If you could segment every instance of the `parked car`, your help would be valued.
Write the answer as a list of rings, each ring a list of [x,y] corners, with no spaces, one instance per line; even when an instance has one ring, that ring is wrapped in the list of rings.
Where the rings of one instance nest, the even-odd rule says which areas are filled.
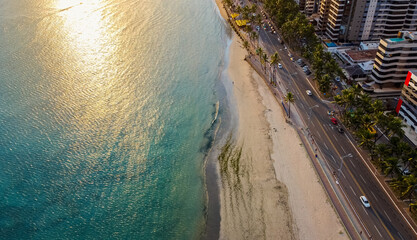
[[[338,123],[336,118],[331,118],[331,122],[335,125],[339,124]]]
[[[340,127],[338,129],[339,134],[340,133],[344,133],[344,129]]]
[[[309,70],[305,72],[307,74],[305,75],[310,75],[311,74],[311,70],[310,72]]]
[[[310,90],[306,90],[307,95],[312,96],[312,92]]]
[[[292,57],[290,57],[290,60],[294,62],[294,58]]]
[[[369,202],[365,196],[360,196],[360,199],[363,205],[367,208],[371,207],[370,206],[370,203]]]
[[[282,69],[283,67],[281,63],[278,63],[278,68]]]

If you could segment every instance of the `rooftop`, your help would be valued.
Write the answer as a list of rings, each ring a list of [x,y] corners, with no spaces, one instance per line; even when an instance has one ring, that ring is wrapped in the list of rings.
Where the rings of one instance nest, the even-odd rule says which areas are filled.
[[[371,60],[375,59],[378,49],[372,49],[370,50],[347,50],[345,53],[354,61],[362,61]]]

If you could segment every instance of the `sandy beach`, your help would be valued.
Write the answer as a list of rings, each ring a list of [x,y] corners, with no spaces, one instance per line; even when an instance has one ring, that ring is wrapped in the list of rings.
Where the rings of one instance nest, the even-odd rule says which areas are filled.
[[[295,129],[285,121],[282,109],[262,79],[244,60],[246,52],[241,45],[239,38],[234,37],[231,47],[228,72],[230,80],[233,84],[233,96],[236,101],[239,123],[227,149],[223,147],[223,155],[220,161],[221,182],[220,193],[220,239],[348,239],[343,226],[332,207],[313,167],[310,159]],[[217,2],[224,18],[224,11],[219,2]]]

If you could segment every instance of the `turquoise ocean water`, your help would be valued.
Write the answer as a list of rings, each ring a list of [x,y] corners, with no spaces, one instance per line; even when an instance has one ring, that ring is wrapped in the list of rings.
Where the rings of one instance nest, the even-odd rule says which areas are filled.
[[[213,139],[213,120],[216,115],[216,104],[223,99],[221,79],[228,39],[224,22],[219,16],[215,4],[210,0],[88,0],[0,0],[0,239],[199,239],[205,231],[207,208],[207,197],[205,185],[204,159]]]

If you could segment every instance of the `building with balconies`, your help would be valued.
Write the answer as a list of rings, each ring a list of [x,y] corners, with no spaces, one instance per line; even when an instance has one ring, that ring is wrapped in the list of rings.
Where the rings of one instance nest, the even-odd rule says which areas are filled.
[[[417,32],[399,32],[397,38],[381,39],[370,79],[375,82],[376,88],[382,89],[386,88],[391,89],[393,97],[400,95],[401,89],[409,69],[417,69]]]
[[[358,42],[363,41],[378,40],[382,38],[394,38],[398,31],[417,31],[417,0],[322,0],[320,7],[319,35],[321,33],[322,38],[327,38],[333,41],[343,41]]]
[[[417,0],[357,0],[353,6],[350,19],[347,25],[348,30],[344,36],[344,40],[351,41],[360,41],[377,40],[385,38],[394,38],[399,31],[417,31]]]
[[[407,137],[416,144],[417,142],[417,71],[413,70],[408,72],[407,76],[402,89],[401,95],[396,108],[396,112],[398,116],[402,118],[407,127],[404,130]]]

